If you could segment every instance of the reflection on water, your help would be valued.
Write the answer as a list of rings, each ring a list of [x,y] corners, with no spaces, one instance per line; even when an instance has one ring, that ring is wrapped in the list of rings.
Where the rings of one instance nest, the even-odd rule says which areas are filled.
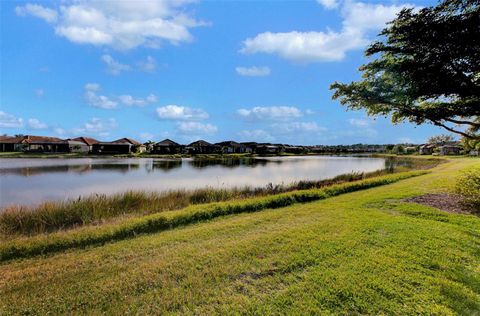
[[[33,204],[48,200],[61,200],[98,193],[113,193],[131,190],[141,190],[156,191],[178,189],[189,189],[208,186],[215,187],[252,186],[263,186],[269,183],[277,184],[305,180],[319,180],[350,172],[367,172],[385,168],[392,169],[398,165],[398,161],[391,159],[360,157],[305,156],[305,157],[232,158],[206,159],[93,159],[89,158],[71,159],[0,159],[0,207],[12,204]]]

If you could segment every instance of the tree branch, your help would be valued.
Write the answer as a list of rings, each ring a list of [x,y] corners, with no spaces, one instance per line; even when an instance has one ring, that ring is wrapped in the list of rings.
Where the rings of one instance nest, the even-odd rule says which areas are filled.
[[[433,125],[439,126],[453,133],[455,133],[463,136],[466,138],[472,139],[476,139],[479,137],[476,137],[467,133],[461,131],[455,130],[442,123],[438,121],[433,120],[431,121],[435,124]]]
[[[464,125],[470,125],[476,127],[480,127],[480,123],[477,123],[469,121],[456,120],[454,119],[444,118],[444,120],[457,124]]]

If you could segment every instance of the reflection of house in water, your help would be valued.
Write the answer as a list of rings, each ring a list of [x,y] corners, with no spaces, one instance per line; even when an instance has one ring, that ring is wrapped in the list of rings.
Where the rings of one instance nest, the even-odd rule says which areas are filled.
[[[152,163],[151,168],[152,166],[152,171],[159,170],[166,172],[171,170],[173,169],[180,168],[182,165],[182,160],[180,159],[175,160],[171,159],[173,160],[154,160]]]
[[[192,167],[200,169],[213,166],[219,166],[227,168],[233,168],[237,167],[242,166],[254,167],[258,165],[264,165],[270,162],[270,161],[262,159],[258,159],[247,157],[227,157],[229,158],[207,159],[194,159],[189,161],[189,163]]]

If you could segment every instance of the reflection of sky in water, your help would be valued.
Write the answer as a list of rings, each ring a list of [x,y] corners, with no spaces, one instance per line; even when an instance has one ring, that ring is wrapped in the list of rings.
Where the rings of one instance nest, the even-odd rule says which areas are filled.
[[[88,158],[74,159],[0,159],[0,206],[11,204],[32,204],[47,200],[60,200],[93,194],[113,193],[131,190],[163,191],[174,189],[189,189],[209,186],[214,187],[255,186],[264,186],[270,183],[276,184],[289,183],[300,180],[319,180],[354,171],[373,171],[385,168],[385,160],[380,158],[306,156],[302,157],[280,157],[235,160],[197,161],[190,159],[176,160],[154,159],[92,159]]]

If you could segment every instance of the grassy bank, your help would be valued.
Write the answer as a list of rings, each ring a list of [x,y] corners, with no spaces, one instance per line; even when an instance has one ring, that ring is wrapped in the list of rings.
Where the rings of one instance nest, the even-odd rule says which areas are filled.
[[[293,314],[476,315],[480,313],[480,217],[446,213],[430,207],[404,202],[405,198],[436,192],[449,192],[462,170],[480,162],[472,159],[456,159],[432,169],[430,173],[392,183],[312,202],[256,212],[225,216],[157,233],[145,234],[134,238],[85,249],[76,249],[48,256],[4,262],[0,264],[0,314],[211,314]]]
[[[301,181],[291,184],[271,185],[257,188],[249,187],[226,189],[207,188],[190,191],[180,190],[165,192],[129,192],[112,195],[95,195],[74,200],[55,202],[46,202],[34,207],[16,206],[9,207],[0,212],[0,239],[17,235],[32,235],[68,229],[75,227],[92,224],[102,224],[110,220],[120,217],[145,215],[184,208],[190,205],[256,197],[289,192],[297,190],[316,189],[331,185],[366,179],[395,172],[406,171],[412,169],[423,169],[430,168],[438,164],[440,160],[425,159],[405,160],[395,162],[403,165],[408,162],[409,167],[402,166],[366,173],[351,173],[338,176],[332,179],[313,181]]]
[[[73,248],[79,248],[102,243],[134,237],[139,234],[157,232],[226,215],[260,211],[269,208],[279,208],[298,203],[302,203],[320,200],[346,193],[388,184],[412,177],[418,176],[426,173],[426,171],[413,171],[347,183],[333,185],[320,189],[302,190],[256,198],[234,201],[195,205],[177,211],[163,212],[147,216],[125,220],[119,223],[107,224],[97,227],[93,227],[54,234],[43,235],[35,237],[3,242],[0,246],[0,261],[51,253]]]

